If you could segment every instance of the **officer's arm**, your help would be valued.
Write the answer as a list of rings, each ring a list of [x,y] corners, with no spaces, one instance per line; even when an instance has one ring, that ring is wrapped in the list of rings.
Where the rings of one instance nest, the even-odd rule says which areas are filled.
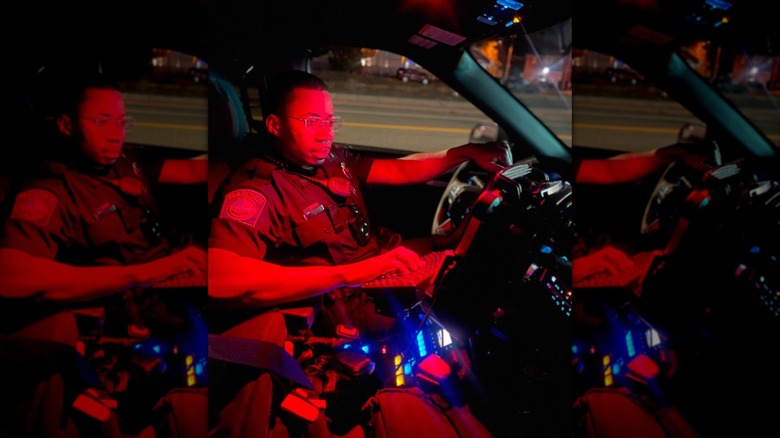
[[[205,253],[193,247],[184,251],[143,264],[120,266],[98,266],[88,267],[74,266],[31,255],[23,251],[10,248],[0,248],[0,296],[7,298],[17,298],[36,297],[44,301],[67,302],[75,302],[89,300],[113,294],[131,287],[148,286],[185,271],[202,272],[205,266]]]
[[[168,159],[164,161],[159,177],[158,182],[172,184],[191,184],[206,183],[208,174],[208,162],[206,154],[190,159]]]
[[[608,158],[598,159],[582,159],[578,166],[575,178],[575,182],[597,184],[613,184],[633,182],[648,176],[677,160],[681,161],[691,168],[704,172],[710,169],[706,161],[713,153],[706,147],[697,147],[693,145],[684,145],[675,144],[646,151],[622,153]]]
[[[385,185],[418,184],[427,182],[451,170],[456,166],[466,161],[473,161],[487,171],[496,172],[502,169],[501,165],[512,165],[512,159],[510,150],[503,142],[483,144],[468,144],[440,151],[413,154],[397,159],[375,159],[367,177],[367,184]]]
[[[399,247],[387,253],[355,263],[336,266],[285,267],[254,258],[241,256],[228,250],[213,247],[208,250],[209,283],[208,291],[211,298],[222,299],[224,303],[232,302],[236,305],[264,307],[297,301],[315,296],[340,287],[355,287],[389,271],[416,269],[419,264],[419,256],[405,247]]]
[[[632,154],[619,155],[613,158],[599,159],[585,159],[581,160],[578,166],[575,178],[575,182],[595,184],[616,184],[630,182],[638,180],[654,172],[669,161],[653,154]]]

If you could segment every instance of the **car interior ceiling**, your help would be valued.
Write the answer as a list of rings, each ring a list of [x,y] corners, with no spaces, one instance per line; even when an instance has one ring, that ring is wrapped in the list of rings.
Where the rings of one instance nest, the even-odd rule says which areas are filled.
[[[359,39],[364,46],[404,53],[415,59],[424,57],[427,51],[407,41],[426,24],[443,25],[465,36],[465,40],[453,45],[438,44],[432,51],[454,53],[473,42],[487,36],[491,28],[481,25],[475,18],[495,4],[490,1],[460,2],[455,8],[448,2],[415,5],[415,2],[376,2],[368,3],[356,0],[339,2],[338,7],[324,7],[316,2],[262,2],[245,1],[214,3],[211,15],[210,35],[220,35],[210,40],[213,56],[210,65],[218,68],[231,65],[235,60],[251,59],[259,55],[254,44],[236,45],[231,41],[267,41],[275,35],[286,35],[289,39],[283,42],[290,46],[306,46],[309,41],[320,41],[324,44],[336,45]],[[530,32],[564,20],[569,17],[571,12],[569,2],[537,2],[531,6],[527,4],[528,12],[524,19],[524,27]],[[310,8],[316,10],[317,14],[301,14]],[[447,57],[454,63],[458,57],[455,53]]]

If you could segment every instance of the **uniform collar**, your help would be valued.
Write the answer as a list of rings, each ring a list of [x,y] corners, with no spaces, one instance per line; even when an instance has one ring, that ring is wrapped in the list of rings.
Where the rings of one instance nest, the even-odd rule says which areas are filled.
[[[300,174],[309,177],[316,177],[322,166],[316,166],[308,168],[295,164],[285,158],[274,149],[272,149],[262,156],[265,160],[273,164],[278,168],[286,171]]]
[[[112,175],[112,170],[116,168],[115,165],[103,166],[95,165],[94,163],[84,159],[71,159],[69,160],[47,160],[43,161],[43,169],[46,173],[54,175],[61,175],[68,170],[74,170],[80,173],[104,177]]]

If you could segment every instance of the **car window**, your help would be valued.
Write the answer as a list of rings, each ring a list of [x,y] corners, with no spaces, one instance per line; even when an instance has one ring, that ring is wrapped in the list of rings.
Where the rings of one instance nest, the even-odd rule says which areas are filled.
[[[336,112],[344,119],[343,127],[336,133],[336,141],[347,144],[417,152],[439,150],[468,142],[471,131],[475,125],[491,121],[486,115],[413,60],[393,52],[364,48],[326,47],[312,61],[312,73],[322,78],[330,88]]]
[[[648,150],[673,144],[677,141],[682,126],[687,123],[701,123],[694,115],[644,78],[629,65],[614,57],[595,51],[574,49],[572,63],[572,75],[574,83],[574,109],[573,130],[578,146],[624,152]]]
[[[490,118],[414,60],[392,52],[363,48],[328,47],[312,60],[312,72],[325,79],[331,88],[336,110],[344,119],[344,126],[337,135],[337,142],[409,151],[427,151],[438,150],[468,141],[472,129],[478,124],[492,124]],[[568,147],[572,144],[571,121],[571,19],[550,28],[525,36],[521,26],[502,36],[486,38],[471,45],[468,52],[478,63],[549,127]]]
[[[121,81],[120,86],[124,92],[128,115],[136,119],[133,128],[128,132],[127,142],[204,152],[208,151],[207,136],[207,80],[208,65],[204,60],[189,54],[168,49],[156,48],[137,59],[136,67],[140,73],[128,77]]]
[[[670,145],[676,142],[681,129],[686,123],[703,124],[699,119],[621,60],[595,51],[575,49],[572,64],[572,73],[574,81],[574,133],[578,146],[617,151],[641,151]],[[770,83],[769,69],[774,65],[774,58],[768,55],[740,53],[735,55],[730,73],[718,76],[713,73],[717,50],[705,41],[696,41],[682,47],[679,53],[686,63],[751,120],[776,145],[780,144],[780,106],[774,91],[778,85]]]

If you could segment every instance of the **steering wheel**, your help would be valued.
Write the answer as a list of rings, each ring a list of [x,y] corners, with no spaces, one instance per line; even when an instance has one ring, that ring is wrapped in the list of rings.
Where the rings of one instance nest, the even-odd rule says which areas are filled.
[[[434,214],[431,234],[434,246],[441,248],[452,248],[460,239],[472,214],[473,207],[488,182],[491,175],[470,161],[466,161],[456,169],[444,191]]]
[[[702,172],[691,168],[680,161],[673,161],[666,168],[657,182],[645,207],[640,226],[641,235],[659,234],[664,237],[669,237],[679,219],[683,205],[687,197],[697,186],[704,176]],[[722,165],[720,151],[717,144],[713,142],[714,149],[711,164],[718,166]]]
[[[677,162],[672,162],[667,167],[657,182],[645,207],[640,226],[641,235],[658,234],[668,237],[679,216],[681,207],[694,186],[695,180],[691,169]]]

